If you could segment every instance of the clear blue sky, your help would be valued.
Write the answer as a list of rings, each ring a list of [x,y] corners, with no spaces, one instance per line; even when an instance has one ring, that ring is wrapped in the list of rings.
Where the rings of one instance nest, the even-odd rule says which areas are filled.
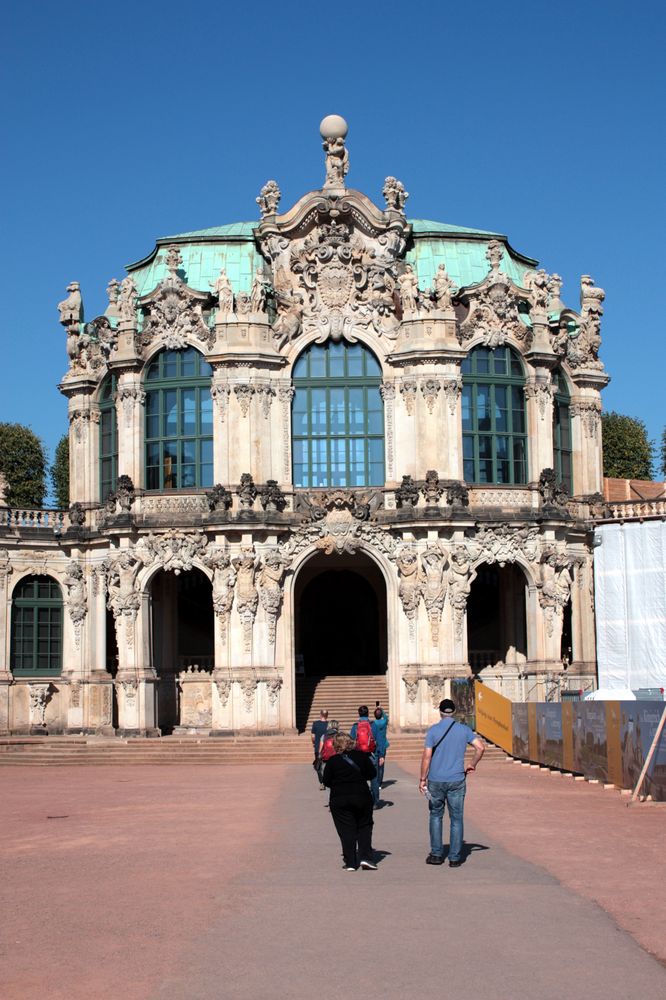
[[[644,419],[655,440],[666,422],[664,375],[665,82],[666,4],[661,0],[580,0],[492,2],[361,2],[356,4],[190,2],[141,0],[109,4],[41,1],[5,4],[1,58],[4,148],[1,164],[4,363],[0,388],[0,420],[28,423],[52,450],[66,427],[66,402],[55,387],[66,370],[65,337],[55,308],[70,280],[80,280],[88,320],[105,310],[107,281],[152,249],[156,237],[256,217],[255,195],[272,176],[281,184],[284,208],[324,179],[318,123],[326,113],[340,113],[349,120],[350,183],[380,202],[383,178],[396,174],[409,190],[408,215],[506,233],[513,246],[564,277],[563,299],[576,308],[581,273],[589,273],[606,291],[602,357],[613,381],[604,394],[604,406]]]

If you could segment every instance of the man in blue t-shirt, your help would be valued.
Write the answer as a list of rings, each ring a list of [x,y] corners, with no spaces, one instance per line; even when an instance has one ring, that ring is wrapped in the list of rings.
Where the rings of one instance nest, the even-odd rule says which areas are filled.
[[[441,865],[444,861],[442,830],[444,809],[448,804],[450,823],[450,841],[448,858],[450,867],[459,867],[462,863],[464,797],[466,789],[466,774],[474,771],[485,751],[485,744],[470,728],[456,721],[453,717],[456,709],[454,702],[444,698],[439,705],[440,721],[427,730],[421,764],[419,791],[429,799],[429,828],[431,847],[430,853],[426,859],[426,864]],[[475,755],[469,766],[465,767],[465,753],[468,743],[474,747]]]

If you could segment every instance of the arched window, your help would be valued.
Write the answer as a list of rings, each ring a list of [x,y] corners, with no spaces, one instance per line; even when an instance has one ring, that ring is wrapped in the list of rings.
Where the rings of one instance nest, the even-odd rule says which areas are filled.
[[[212,368],[193,347],[181,350],[166,350],[159,353],[148,366],[145,377],[146,394],[145,443],[146,467],[146,488],[150,491],[213,486],[213,436],[212,403],[210,392]]]
[[[294,366],[293,383],[296,390],[293,407],[293,467],[294,485],[300,487],[341,487],[378,486],[384,484],[384,428],[383,407],[379,389],[381,382],[381,369],[374,355],[360,344],[336,343],[329,341],[323,345],[315,344],[304,351]]]
[[[60,674],[62,669],[63,602],[61,589],[57,581],[47,576],[29,576],[19,582],[14,590],[12,602],[11,657],[11,672],[17,676],[51,676]]]
[[[117,375],[113,373],[106,376],[102,384],[99,400],[100,417],[99,434],[99,456],[100,496],[102,501],[106,500],[110,492],[115,490],[117,481],[118,446],[117,431],[117,417],[115,399],[117,388]]]
[[[526,427],[523,367],[520,360],[511,348],[505,346],[492,349],[484,347],[474,348],[463,361],[461,368],[463,377],[462,414],[464,477],[468,483],[517,484],[526,483]]]
[[[558,479],[573,493],[572,460],[570,410],[570,397],[567,385],[561,369],[555,369],[552,374],[552,381],[554,390],[553,405],[553,432],[554,470]]]

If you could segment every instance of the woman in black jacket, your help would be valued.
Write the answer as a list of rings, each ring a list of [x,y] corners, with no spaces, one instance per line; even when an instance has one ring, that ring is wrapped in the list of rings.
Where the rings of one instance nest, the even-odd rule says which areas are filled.
[[[330,811],[342,845],[344,862],[343,866],[346,871],[354,871],[359,867],[376,871],[377,866],[372,859],[373,800],[367,782],[376,776],[376,770],[368,754],[354,749],[354,741],[346,733],[339,733],[334,738],[335,755],[327,761],[323,773],[323,784],[330,788]]]

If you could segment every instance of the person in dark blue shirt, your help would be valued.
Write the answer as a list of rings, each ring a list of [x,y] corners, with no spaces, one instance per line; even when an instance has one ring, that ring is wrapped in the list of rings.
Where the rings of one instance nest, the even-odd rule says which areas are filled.
[[[320,787],[323,791],[324,786],[321,780],[320,753],[321,742],[328,729],[328,710],[321,710],[319,719],[313,722],[311,729],[311,740],[313,745],[314,755],[313,766],[318,775]]]

